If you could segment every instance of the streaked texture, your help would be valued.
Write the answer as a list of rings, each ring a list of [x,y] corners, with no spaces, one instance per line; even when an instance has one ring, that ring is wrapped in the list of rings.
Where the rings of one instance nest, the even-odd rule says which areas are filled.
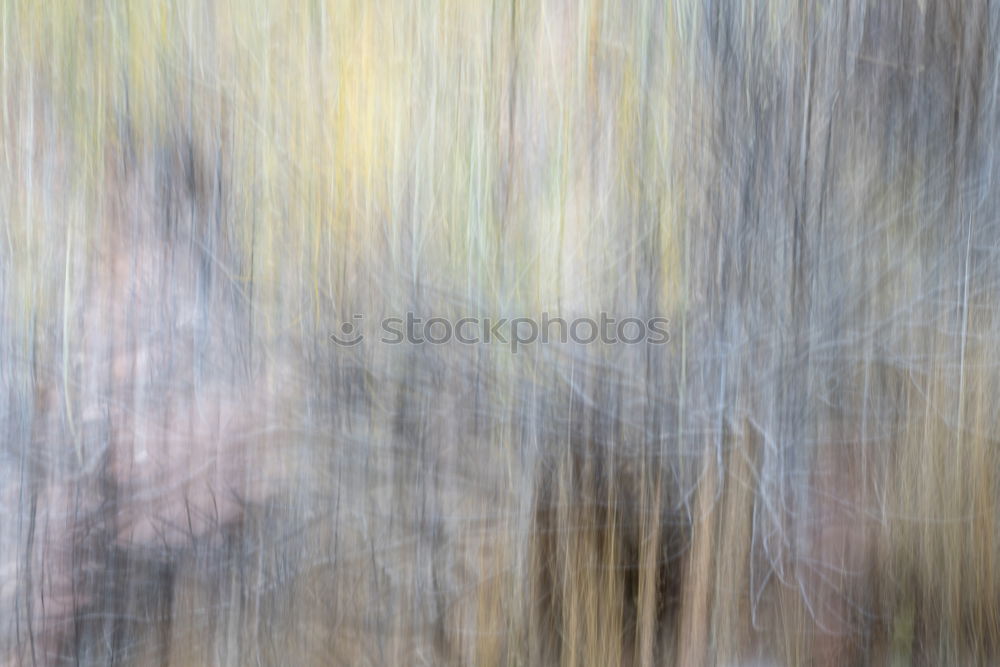
[[[982,0],[565,1],[161,0],[138,2],[0,1],[0,665],[903,665],[986,664],[1000,660],[1000,333],[1000,8]],[[381,319],[411,312],[427,317],[669,317],[667,345],[594,343],[385,345],[373,335]],[[328,335],[357,320],[368,337],[358,346],[338,346]]]

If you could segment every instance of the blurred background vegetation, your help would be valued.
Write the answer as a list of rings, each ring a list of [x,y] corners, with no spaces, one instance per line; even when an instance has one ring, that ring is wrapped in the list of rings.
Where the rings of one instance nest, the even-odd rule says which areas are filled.
[[[537,2],[301,0],[83,2],[2,0],[0,21],[0,664],[418,664],[709,665],[983,664],[997,659],[1000,639],[998,388],[998,106],[1000,10],[981,0],[714,3],[710,0]],[[327,335],[359,313],[367,325],[410,311],[429,317],[622,316],[670,318],[668,346],[540,344],[513,355],[507,345],[335,346]]]

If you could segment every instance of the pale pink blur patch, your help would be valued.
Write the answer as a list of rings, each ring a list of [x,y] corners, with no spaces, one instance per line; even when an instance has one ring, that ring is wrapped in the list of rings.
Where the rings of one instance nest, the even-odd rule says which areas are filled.
[[[96,408],[110,419],[107,466],[116,490],[116,534],[120,545],[179,547],[241,519],[247,503],[263,502],[279,477],[273,458],[265,456],[268,429],[273,420],[274,403],[267,378],[232,377],[218,370],[234,368],[217,305],[197,305],[195,280],[196,260],[181,249],[168,256],[164,246],[141,242],[130,249],[119,247],[107,267],[88,318],[94,360],[105,359],[109,380]],[[198,307],[208,312],[199,318]]]

